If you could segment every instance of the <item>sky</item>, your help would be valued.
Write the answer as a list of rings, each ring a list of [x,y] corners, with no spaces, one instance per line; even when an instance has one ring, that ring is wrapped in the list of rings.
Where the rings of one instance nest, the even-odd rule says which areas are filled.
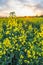
[[[32,16],[39,15],[43,15],[43,0],[0,0],[0,16],[9,16],[9,13],[13,11],[15,11],[16,15],[19,16]]]

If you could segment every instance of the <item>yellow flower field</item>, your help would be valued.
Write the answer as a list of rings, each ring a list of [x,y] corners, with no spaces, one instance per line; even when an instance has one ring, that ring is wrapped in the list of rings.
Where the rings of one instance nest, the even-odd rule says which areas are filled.
[[[38,17],[34,18],[16,18],[16,21],[15,18],[9,18],[11,17],[7,18],[0,18],[0,65],[43,65],[43,17],[37,18]]]

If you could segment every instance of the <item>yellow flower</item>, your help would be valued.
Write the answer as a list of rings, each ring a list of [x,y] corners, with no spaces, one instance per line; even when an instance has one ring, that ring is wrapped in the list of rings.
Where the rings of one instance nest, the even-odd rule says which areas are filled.
[[[26,60],[23,61],[26,63],[30,63],[30,61]]]
[[[6,51],[4,49],[3,54],[6,54]]]
[[[0,32],[0,40],[3,36]]]
[[[24,60],[25,63],[27,63],[27,60]]]
[[[40,43],[43,47],[43,39]]]
[[[13,52],[13,49],[9,50],[12,52]]]
[[[31,57],[31,53],[30,50],[27,50],[27,56],[28,58]]]
[[[32,50],[34,47],[33,45],[30,46]]]
[[[43,24],[40,24],[40,28],[42,32],[43,30]]]
[[[18,25],[16,21],[13,21],[12,24],[13,26],[17,26]]]
[[[33,56],[34,59],[37,57]]]
[[[23,46],[25,43],[25,39],[22,43]]]
[[[35,55],[35,51],[32,51],[33,57]]]
[[[17,26],[17,22],[13,20],[9,20],[8,23],[8,25],[13,26]]]
[[[18,50],[19,51],[20,51],[19,47]]]
[[[11,48],[12,47],[9,39],[7,38],[6,38],[3,43],[5,46]]]
[[[22,36],[18,38],[20,39],[18,40],[23,41],[23,44],[25,42],[26,38],[26,37],[27,36],[23,35]]]
[[[19,43],[15,44],[18,48],[18,44]]]
[[[27,52],[27,49],[25,49],[24,52]]]
[[[20,55],[20,58],[23,59],[25,57],[22,55]]]
[[[0,52],[0,56],[4,55],[3,54],[2,49]]]
[[[22,23],[19,23],[19,27],[22,27]]]
[[[9,34],[9,31],[7,31],[6,34]]]
[[[1,59],[3,57],[1,56],[0,56]]]
[[[40,33],[39,34],[42,38],[43,36],[43,31]]]
[[[31,31],[33,29],[31,24],[30,26],[29,24],[28,29]]]
[[[2,45],[0,43],[0,48],[2,48]]]
[[[23,34],[25,34],[25,30],[22,29],[21,32]]]
[[[14,32],[18,31],[18,29],[17,27],[13,30]]]

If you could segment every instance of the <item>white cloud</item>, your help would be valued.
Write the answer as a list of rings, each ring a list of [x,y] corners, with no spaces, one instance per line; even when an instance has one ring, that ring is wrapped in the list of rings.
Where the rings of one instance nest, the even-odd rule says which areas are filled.
[[[43,7],[40,2],[35,3],[35,1],[33,0],[7,0],[5,4],[2,6],[0,6],[0,15],[8,15],[10,13],[8,12],[15,11],[17,16],[24,16],[29,15],[33,15],[37,14],[38,11],[40,15],[40,11],[41,13],[43,11]],[[39,5],[37,5],[38,3]],[[40,5],[40,7],[38,6]],[[38,9],[38,7],[39,7],[39,8]],[[42,7],[42,8],[41,9],[41,7]]]

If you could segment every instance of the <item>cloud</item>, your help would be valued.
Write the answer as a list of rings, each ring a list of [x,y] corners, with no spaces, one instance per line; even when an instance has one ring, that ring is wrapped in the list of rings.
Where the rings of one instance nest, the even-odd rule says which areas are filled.
[[[43,13],[43,0],[1,0],[0,3],[0,10],[1,16],[3,14],[7,15],[9,12],[14,11],[16,12],[16,15],[21,15],[19,16],[26,15],[34,15],[38,13],[38,11],[40,15],[41,14]]]
[[[39,11],[39,15],[42,14],[43,14],[43,0],[26,0],[27,2],[24,1],[24,6],[28,8],[30,8],[35,12],[33,13],[38,14]],[[23,2],[23,1],[22,0],[22,2]]]
[[[43,9],[43,0],[17,0],[24,4],[24,6],[25,6],[38,9]]]
[[[16,0],[17,1],[13,0],[7,0],[6,4],[5,4],[2,6],[0,6],[0,11],[5,11],[8,10],[6,11],[10,10],[9,11],[18,9],[23,7],[23,6],[20,2]]]

